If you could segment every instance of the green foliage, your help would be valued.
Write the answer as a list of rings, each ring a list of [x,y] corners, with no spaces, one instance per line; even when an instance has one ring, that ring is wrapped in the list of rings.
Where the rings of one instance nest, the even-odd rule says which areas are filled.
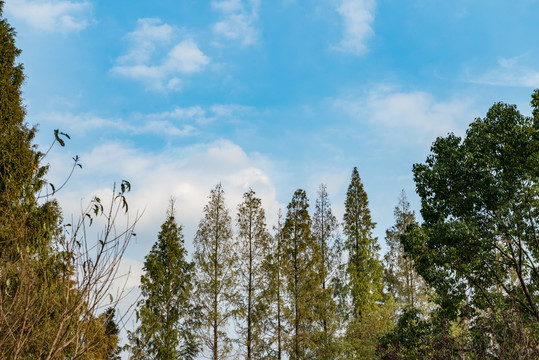
[[[367,196],[356,167],[353,171],[346,198],[343,230],[345,237],[344,246],[349,255],[347,271],[349,279],[349,286],[352,303],[352,314],[353,318],[359,318],[363,311],[367,311],[376,306],[377,302],[382,301],[382,266],[378,258],[379,246],[376,238],[371,235],[375,224],[371,219]]]
[[[108,360],[121,360],[120,353],[122,349],[119,345],[118,347],[119,340],[119,336],[120,330],[115,320],[116,314],[117,312],[115,308],[111,307],[107,308],[104,314],[105,320],[105,332],[108,337],[109,341],[107,344],[105,358]]]
[[[42,359],[67,358],[107,359],[113,357],[118,343],[118,337],[111,327],[112,316],[98,314],[115,276],[118,264],[132,234],[132,226],[118,236],[115,231],[114,222],[120,207],[115,207],[120,201],[126,210],[125,192],[129,190],[127,181],[122,182],[122,191],[113,195],[110,210],[106,215],[101,206],[93,216],[88,208],[77,223],[61,226],[62,221],[60,207],[51,197],[45,178],[48,167],[41,164],[45,155],[32,143],[36,132],[36,127],[29,127],[25,120],[25,111],[21,97],[21,86],[24,80],[23,66],[15,63],[20,51],[15,45],[15,31],[3,17],[0,21],[0,358],[11,359]],[[95,244],[89,242],[86,231],[94,218],[103,216],[106,228],[99,236]],[[56,130],[54,142],[64,146],[69,135]],[[49,184],[53,194],[60,189]],[[0,0],[0,16],[5,2]],[[73,170],[79,164],[76,156]]]
[[[245,349],[246,360],[257,359],[266,359],[271,346],[265,336],[265,328],[268,311],[269,296],[268,289],[269,281],[265,270],[270,252],[270,236],[266,228],[265,215],[260,199],[256,197],[253,190],[250,190],[243,195],[243,201],[238,207],[237,218],[238,238],[237,259],[237,272],[239,276],[240,293],[238,307],[240,318],[239,326],[240,340]]]
[[[196,307],[192,304],[193,280],[193,263],[186,261],[187,253],[184,247],[182,229],[175,221],[174,210],[174,203],[172,199],[167,214],[167,220],[162,224],[158,239],[145,259],[144,268],[145,273],[141,278],[141,299],[136,310],[137,318],[140,324],[137,330],[130,335],[132,346],[132,352],[136,358],[183,359],[194,359],[198,352],[199,345],[196,338],[194,330],[196,323]]]
[[[334,290],[333,286],[335,278],[339,275],[339,266],[341,249],[338,231],[338,222],[332,211],[326,186],[323,184],[319,186],[318,197],[315,204],[315,211],[313,215],[312,232],[319,244],[316,248],[319,252],[318,258],[320,259],[317,272],[319,276],[318,280],[320,284],[321,290],[316,302],[314,311],[317,323],[317,328],[313,335],[314,341],[316,345],[315,352],[316,359],[333,359],[336,357],[337,349],[336,333],[339,325],[339,318],[337,312],[337,305],[334,299]]]
[[[275,232],[274,236],[270,238],[270,251],[265,262],[263,269],[268,282],[264,297],[267,301],[266,310],[266,323],[265,327],[267,336],[267,341],[271,344],[267,356],[268,359],[283,359],[285,334],[284,303],[285,287],[284,283],[285,275],[285,266],[286,262],[285,245],[283,234],[282,212],[279,209],[277,226],[274,228]]]
[[[430,318],[425,318],[423,314],[423,310],[412,307],[406,307],[401,315],[395,328],[384,336],[380,341],[380,345],[378,349],[378,353],[383,360],[426,359],[462,359],[467,352],[466,333],[466,324],[463,322],[456,322],[450,323],[443,315],[443,313],[435,311]],[[475,359],[485,359],[486,357],[472,357]]]
[[[317,242],[311,232],[311,220],[308,210],[309,204],[304,190],[297,189],[287,208],[288,209],[283,229],[286,293],[285,317],[287,321],[287,331],[289,335],[286,348],[290,359],[298,360],[309,358],[313,355],[315,346],[312,334],[316,331],[315,323],[316,317],[314,311],[318,307],[317,302],[321,301],[321,286],[317,272],[320,261],[320,253]]]
[[[0,19],[0,214],[0,256],[5,259],[15,260],[20,258],[19,250],[28,248],[30,252],[44,251],[51,241],[53,236],[58,233],[58,224],[61,218],[59,208],[53,200],[42,204],[37,203],[37,195],[45,183],[44,177],[48,167],[40,164],[43,155],[32,142],[37,129],[28,127],[24,119],[26,113],[22,101],[21,87],[24,80],[23,68],[22,64],[15,64],[20,51],[15,45],[15,32],[5,19]],[[0,16],[4,3],[0,2]]]
[[[347,324],[346,331],[340,342],[339,355],[337,359],[341,360],[356,359],[378,359],[377,350],[380,339],[389,331],[394,327],[394,315],[396,308],[390,297],[383,306],[379,306],[363,312],[359,317],[351,319]]]
[[[414,264],[410,257],[406,256],[402,247],[401,240],[406,233],[406,228],[411,225],[417,224],[414,213],[410,209],[410,205],[403,190],[394,211],[395,223],[391,228],[386,231],[386,242],[388,246],[388,250],[385,256],[385,261],[384,278],[390,292],[397,301],[400,308],[413,307],[421,308],[427,313],[433,305],[428,300],[429,290],[421,277],[417,273],[414,268]]]
[[[438,302],[446,319],[456,321],[460,318],[470,318],[472,330],[484,322],[495,322],[500,313],[518,314],[523,333],[515,338],[536,341],[536,325],[539,321],[539,312],[537,308],[539,279],[539,250],[536,227],[539,216],[539,133],[537,127],[539,123],[539,94],[537,90],[532,96],[533,118],[520,115],[515,106],[497,103],[488,112],[485,117],[476,119],[469,127],[463,140],[451,134],[435,141],[425,164],[414,164],[414,177],[422,205],[421,213],[424,221],[421,227],[412,226],[403,240],[404,249],[414,262],[418,271],[438,295]],[[495,334],[483,332],[488,352],[503,348],[503,339]],[[530,346],[537,347],[539,343],[535,342]],[[526,335],[531,330],[533,336]]]
[[[208,203],[204,208],[204,217],[200,222],[194,241],[195,249],[194,258],[196,265],[196,289],[195,294],[196,302],[201,308],[201,325],[199,333],[200,338],[211,358],[216,360],[227,356],[232,351],[232,342],[227,333],[230,320],[236,316],[238,299],[237,288],[237,278],[234,271],[237,260],[235,252],[235,245],[232,234],[231,219],[224,202],[224,192],[220,183],[211,192]]]

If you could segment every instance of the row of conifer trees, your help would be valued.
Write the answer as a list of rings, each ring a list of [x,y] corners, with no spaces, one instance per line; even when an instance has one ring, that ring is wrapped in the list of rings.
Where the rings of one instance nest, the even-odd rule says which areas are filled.
[[[313,212],[309,213],[309,201],[304,190],[296,190],[283,216],[280,212],[277,224],[270,233],[261,200],[252,189],[246,192],[233,220],[225,204],[224,191],[220,183],[212,190],[194,239],[193,263],[188,261],[181,227],[175,219],[174,202],[170,203],[166,220],[150,253],[146,256],[141,284],[142,297],[136,310],[139,327],[129,334],[131,353],[142,358],[195,358],[201,354],[215,360],[234,355],[247,359],[346,359],[375,357],[379,338],[391,328],[399,308],[406,305],[427,306],[427,290],[409,262],[403,255],[399,240],[407,225],[416,222],[403,192],[395,211],[396,223],[387,233],[388,251],[384,262],[380,258],[380,247],[372,232],[375,225],[371,218],[367,197],[357,169],[354,167],[347,193],[343,221],[339,222],[332,211],[326,186],[320,185]]]

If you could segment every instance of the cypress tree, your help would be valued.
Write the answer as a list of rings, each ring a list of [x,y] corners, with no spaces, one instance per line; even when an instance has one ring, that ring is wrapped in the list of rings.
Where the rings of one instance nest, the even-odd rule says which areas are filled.
[[[270,236],[267,230],[265,220],[265,213],[260,199],[256,197],[253,190],[249,190],[243,197],[244,201],[238,206],[237,220],[238,236],[238,266],[240,297],[239,309],[242,313],[242,321],[240,321],[240,334],[245,350],[247,360],[266,358],[269,346],[265,340],[264,333],[265,320],[268,314],[267,303],[267,298],[268,279],[264,270],[269,252],[269,242]]]
[[[200,222],[194,241],[195,249],[194,257],[196,265],[196,290],[195,294],[197,303],[201,308],[201,324],[199,335],[210,358],[214,360],[225,358],[232,351],[232,342],[227,333],[230,321],[237,313],[236,306],[238,300],[237,291],[237,277],[235,273],[236,256],[230,216],[224,202],[224,192],[220,183],[210,192],[209,201],[204,208],[204,217]]]
[[[180,359],[194,359],[199,347],[194,330],[196,319],[194,315],[196,311],[191,299],[193,288],[193,263],[186,261],[187,253],[184,244],[182,229],[176,222],[174,212],[174,201],[171,199],[166,221],[162,224],[157,241],[153,246],[149,254],[145,257],[144,268],[145,273],[141,278],[140,286],[142,298],[139,302],[136,312],[140,325],[132,336],[133,353],[139,358],[171,360]]]
[[[282,212],[279,208],[278,219],[278,223],[274,228],[275,234],[270,239],[269,252],[263,268],[268,282],[265,299],[267,302],[267,311],[268,313],[265,327],[268,334],[267,340],[270,345],[268,359],[275,359],[280,360],[284,358],[285,338],[284,300],[285,294],[285,287],[284,282],[286,270],[285,245],[283,234]]]
[[[298,188],[287,208],[288,209],[283,230],[283,234],[286,269],[285,273],[287,290],[287,306],[285,311],[288,322],[288,348],[289,358],[295,360],[305,359],[313,356],[313,350],[315,346],[312,335],[315,331],[315,315],[316,303],[319,299],[321,288],[316,271],[320,260],[318,246],[314,237],[311,232],[311,220],[308,210],[309,205],[305,191]]]
[[[428,310],[429,304],[428,299],[429,291],[422,277],[415,271],[413,262],[411,258],[405,255],[401,241],[406,232],[406,228],[410,225],[417,225],[415,218],[414,212],[410,210],[410,205],[406,197],[404,190],[402,190],[398,203],[394,210],[395,224],[386,231],[386,242],[388,246],[388,251],[385,256],[385,261],[386,265],[384,274],[385,279],[390,291],[397,301],[400,308],[411,307],[416,307],[423,310]]]
[[[335,333],[337,329],[337,314],[336,303],[333,297],[334,291],[332,283],[337,273],[340,258],[339,251],[338,222],[332,211],[326,186],[321,184],[318,191],[318,197],[315,204],[315,212],[313,216],[313,234],[318,243],[317,249],[320,253],[317,257],[319,260],[317,271],[321,288],[321,291],[316,302],[317,308],[315,312],[319,326],[315,334],[317,338],[315,342],[317,345],[316,354],[316,359],[333,359],[336,355]]]
[[[23,65],[16,62],[21,50],[15,46],[15,31],[3,17],[0,21],[0,215],[0,255],[5,259],[15,260],[17,251],[28,248],[29,252],[36,252],[40,246],[42,251],[47,248],[53,236],[57,231],[57,226],[60,219],[60,211],[55,201],[38,204],[37,195],[45,183],[44,176],[48,168],[40,164],[43,155],[32,142],[36,133],[36,127],[29,127],[25,120],[26,111],[22,101],[22,92],[21,87],[24,80]],[[0,1],[0,18],[2,15],[3,1]]]
[[[354,167],[346,196],[343,230],[345,237],[344,245],[349,256],[347,269],[352,306],[352,318],[359,318],[363,312],[375,306],[377,302],[382,300],[382,266],[378,258],[379,246],[376,239],[372,234],[375,224],[372,220],[368,204],[368,199],[356,167]]]

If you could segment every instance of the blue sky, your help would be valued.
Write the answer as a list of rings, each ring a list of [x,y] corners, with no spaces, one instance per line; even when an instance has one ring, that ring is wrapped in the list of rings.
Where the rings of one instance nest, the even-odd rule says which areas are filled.
[[[326,182],[335,212],[342,218],[344,198],[353,166],[357,166],[368,196],[380,243],[393,220],[393,211],[401,189],[405,189],[415,211],[420,208],[411,173],[412,164],[424,161],[433,140],[450,132],[463,135],[468,124],[498,101],[517,104],[523,113],[530,114],[530,93],[539,86],[538,1],[332,0],[212,0],[129,0],[5,0],[4,15],[16,29],[27,79],[23,89],[29,124],[39,124],[38,144],[49,145],[54,128],[69,133],[72,139],[64,149],[55,149],[46,160],[51,163],[50,180],[58,184],[67,176],[74,154],[81,156],[82,167],[58,196],[67,218],[94,195],[104,193],[123,178],[131,181],[130,208],[145,211],[137,229],[138,237],[127,253],[125,264],[140,272],[141,262],[155,240],[170,196],[176,196],[179,222],[183,223],[187,249],[192,250],[191,242],[211,188],[222,181],[232,215],[243,194],[250,186],[263,198],[270,227],[275,221],[278,208],[286,206],[296,188],[305,188],[313,206],[318,185]]]

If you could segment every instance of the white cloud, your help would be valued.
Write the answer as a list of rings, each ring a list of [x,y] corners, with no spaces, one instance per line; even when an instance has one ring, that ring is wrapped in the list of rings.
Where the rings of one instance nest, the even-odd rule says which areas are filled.
[[[6,12],[10,15],[25,22],[29,25],[37,29],[53,32],[60,32],[64,33],[83,30],[90,24],[90,14],[93,5],[87,1],[71,1],[49,0],[10,0],[5,3],[4,7]]]
[[[468,81],[475,83],[499,86],[522,87],[535,88],[539,87],[539,70],[537,70],[522,64],[522,57],[516,57],[507,59],[503,58],[498,61],[498,67],[478,76],[473,77],[467,76]]]
[[[210,124],[216,122],[224,122],[228,123],[241,121],[257,111],[253,108],[248,106],[233,104],[215,104],[205,108],[198,105],[187,107],[176,107],[171,110],[157,113],[143,114],[136,113],[129,115],[127,119],[119,118],[105,118],[89,113],[76,114],[68,112],[57,112],[43,113],[35,115],[49,128],[58,128],[62,131],[72,135],[85,135],[93,131],[127,133],[135,135],[144,134],[151,134],[168,137],[185,137],[199,134],[203,128],[207,131]]]
[[[199,48],[195,41],[189,38],[177,42],[178,30],[158,19],[152,18],[138,19],[137,29],[125,36],[131,47],[126,54],[118,58],[116,66],[112,68],[111,72],[149,84],[151,89],[161,91],[180,90],[182,82],[181,77],[202,71],[205,66],[209,64],[210,60]]]
[[[81,198],[84,197],[83,203],[96,194],[106,199],[113,180],[128,179],[132,186],[132,192],[128,195],[129,209],[145,211],[135,231],[138,239],[131,247],[130,253],[140,251],[139,261],[146,254],[155,240],[160,225],[164,222],[166,209],[170,195],[177,199],[177,220],[183,225],[186,238],[186,246],[192,251],[191,243],[210,191],[217,183],[221,182],[226,193],[227,205],[233,217],[235,213],[237,204],[241,201],[243,193],[252,187],[262,199],[269,218],[267,223],[272,225],[280,205],[276,200],[276,190],[269,174],[273,166],[268,159],[258,154],[248,154],[241,147],[227,140],[220,140],[207,144],[201,144],[188,147],[170,147],[155,153],[146,153],[126,144],[110,143],[98,145],[89,152],[80,154],[83,169],[77,171],[71,179],[65,192],[60,192],[58,197],[65,214],[79,213]],[[53,163],[61,160],[52,159],[52,170],[60,173],[52,173],[50,177],[60,179],[68,166],[57,166]]]
[[[140,134],[151,134],[182,137],[196,134],[197,130],[192,124],[176,124],[166,119],[157,117],[147,116],[137,122],[116,118],[106,119],[89,113],[83,114],[62,113],[52,112],[38,116],[50,127],[56,127],[69,134],[73,134],[84,135],[91,131],[102,130],[115,131],[125,133],[127,132],[135,135]]]
[[[368,50],[366,43],[374,34],[372,27],[374,20],[374,13],[376,5],[376,0],[341,0],[339,5],[336,11],[343,17],[343,37],[339,44],[334,47],[336,49],[345,53],[349,53],[358,55],[363,54]]]
[[[230,41],[238,41],[242,46],[254,45],[258,40],[259,32],[256,26],[258,20],[260,7],[260,0],[247,0],[247,7],[242,0],[224,0],[220,1],[212,1],[212,7],[221,13],[221,18],[218,22],[214,24],[213,29],[214,34],[219,38],[223,38]]]
[[[138,63],[142,63],[150,61],[152,55],[156,50],[156,46],[166,45],[174,40],[176,30],[171,26],[167,24],[163,24],[160,19],[154,18],[146,18],[137,20],[137,29],[127,35],[126,38],[133,45],[128,53],[117,60],[121,63],[127,63],[131,62]]]
[[[365,96],[334,100],[333,106],[343,111],[358,121],[366,122],[374,129],[376,134],[389,140],[412,145],[423,145],[429,143],[438,136],[444,136],[451,132],[461,135],[466,127],[479,113],[474,107],[474,102],[468,98],[455,98],[443,101],[439,101],[429,93],[419,91],[411,92],[401,92],[388,88],[379,88],[372,91]]]

